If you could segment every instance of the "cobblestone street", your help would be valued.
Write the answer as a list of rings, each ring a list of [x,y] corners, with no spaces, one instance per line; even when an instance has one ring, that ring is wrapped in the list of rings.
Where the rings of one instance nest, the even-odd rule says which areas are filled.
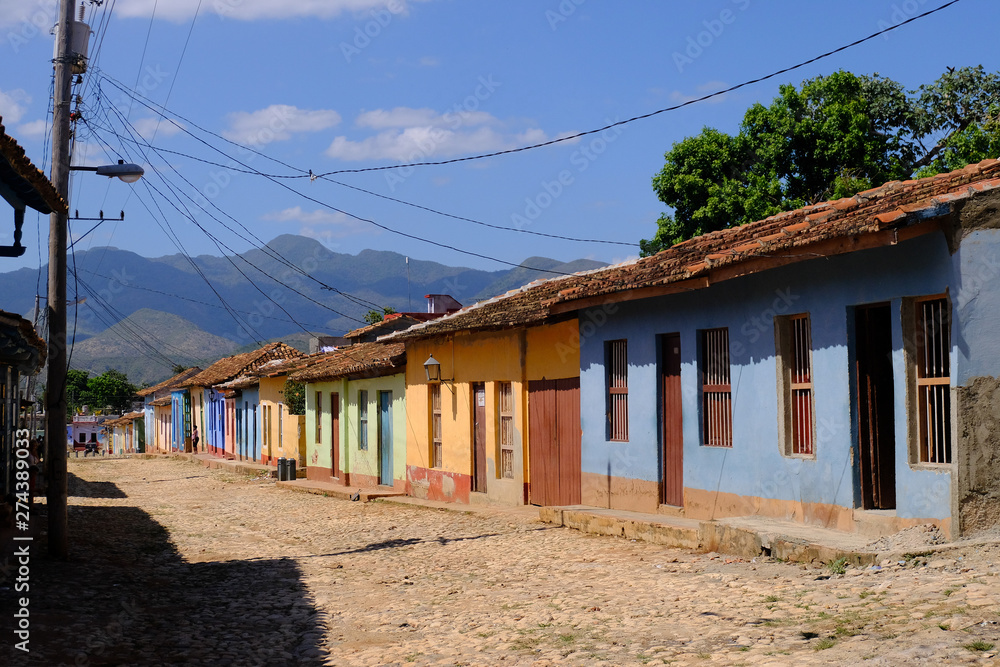
[[[30,654],[10,649],[10,665],[436,665],[871,664],[991,664],[999,646],[1000,544],[980,541],[925,554],[896,554],[877,568],[839,572],[823,564],[805,566],[764,559],[748,562],[716,554],[696,554],[618,538],[596,537],[540,523],[527,512],[443,510],[389,502],[355,503],[279,489],[272,480],[249,478],[178,460],[70,460],[71,563],[49,561],[42,538],[32,544],[30,571]],[[3,595],[4,635],[11,639],[14,609],[13,569],[8,567]],[[31,516],[44,529],[45,512]]]

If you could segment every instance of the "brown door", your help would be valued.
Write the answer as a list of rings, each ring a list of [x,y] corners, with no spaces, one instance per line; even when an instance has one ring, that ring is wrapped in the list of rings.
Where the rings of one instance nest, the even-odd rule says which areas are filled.
[[[330,397],[331,429],[331,472],[332,476],[337,478],[341,477],[340,470],[339,424],[339,393],[335,393],[331,392]]]
[[[529,435],[530,503],[538,505],[575,505],[581,502],[581,441],[579,377],[570,379],[529,381]]]
[[[680,338],[679,332],[661,336],[661,384],[662,464],[661,502],[666,505],[683,506],[683,433],[682,414]]]
[[[856,412],[858,420],[859,450],[859,473],[861,504],[863,509],[895,509],[895,458],[894,391],[892,366],[891,313],[889,303],[856,308],[856,373],[857,383]]]
[[[478,492],[487,492],[486,436],[486,402],[485,385],[481,383],[473,383],[472,387],[473,399],[472,413],[473,431],[473,477],[472,490]]]

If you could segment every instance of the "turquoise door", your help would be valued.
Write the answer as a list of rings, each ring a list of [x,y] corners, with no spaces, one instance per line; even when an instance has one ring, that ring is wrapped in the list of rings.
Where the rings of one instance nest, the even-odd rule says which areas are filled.
[[[392,415],[391,410],[392,392],[382,391],[379,396],[378,448],[379,447],[380,466],[379,483],[383,485],[393,486],[393,468],[392,463],[393,459],[392,442]]]

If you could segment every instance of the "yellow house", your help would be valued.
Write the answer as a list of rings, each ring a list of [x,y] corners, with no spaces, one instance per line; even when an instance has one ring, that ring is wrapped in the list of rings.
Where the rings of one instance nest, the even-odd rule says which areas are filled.
[[[290,373],[309,365],[326,356],[320,353],[290,360],[270,362],[253,373],[259,378],[259,397],[261,409],[262,462],[267,465],[274,465],[279,458],[295,459],[297,468],[307,467],[307,460],[305,430],[305,415],[292,415],[285,397],[285,384]]]
[[[405,341],[407,354],[406,375],[407,437],[406,493],[421,498],[468,503],[529,504],[575,504],[580,502],[579,335],[576,316],[549,319],[544,302],[555,296],[571,277],[538,282],[399,333],[383,337],[380,341]]]

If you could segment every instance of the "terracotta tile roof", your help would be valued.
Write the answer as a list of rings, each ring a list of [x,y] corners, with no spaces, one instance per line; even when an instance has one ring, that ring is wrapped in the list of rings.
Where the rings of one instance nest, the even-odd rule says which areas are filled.
[[[570,289],[591,272],[581,273],[536,281],[502,295],[467,306],[453,313],[428,322],[413,326],[401,332],[390,334],[379,339],[384,342],[404,341],[461,331],[480,330],[493,330],[533,324],[543,321],[550,314],[544,302],[556,297],[560,290]]]
[[[276,359],[289,359],[303,357],[303,353],[281,342],[268,344],[257,350],[224,358],[216,362],[200,373],[187,380],[182,386],[187,387],[197,386],[206,387],[213,386],[227,381],[254,370],[269,361]]]
[[[333,352],[319,352],[292,359],[270,361],[260,366],[249,375],[256,377],[277,377],[289,374],[330,358]]]
[[[375,377],[390,374],[398,369],[402,370],[406,363],[405,346],[401,343],[392,343],[368,342],[342,348],[328,354],[329,358],[315,363],[290,375],[290,379],[300,382],[310,382],[357,376],[368,376]]]
[[[60,196],[51,182],[31,161],[26,155],[24,150],[5,130],[0,116],[0,180],[10,188],[27,205],[45,214],[55,211],[64,213],[68,211],[68,207],[64,199]]]
[[[159,407],[170,406],[173,398],[169,395],[162,397],[150,402],[150,406]]]
[[[215,385],[219,390],[225,392],[231,390],[241,390],[256,386],[258,386],[260,381],[259,377],[254,375],[242,375],[223,383]]]
[[[955,203],[987,190],[1000,188],[1000,160],[987,160],[956,171],[917,180],[891,182],[848,198],[813,205],[734,228],[714,232],[685,241],[652,256],[595,271],[565,285],[551,298],[537,293],[557,313],[594,304],[572,302],[579,300],[668,285],[694,279],[690,288],[703,287],[710,283],[817,256],[809,252],[810,247],[823,242],[845,240],[838,248],[829,249],[823,256],[852,251],[866,246],[855,241],[863,237],[885,232],[893,243],[897,234],[926,220],[951,213]],[[650,293],[636,293],[636,299]]]
[[[137,396],[144,397],[158,392],[162,390],[167,390],[200,373],[202,369],[198,367],[192,367],[181,372],[174,376],[155,385],[137,391]]]
[[[46,345],[35,330],[31,322],[14,313],[10,313],[0,310],[0,364],[14,366],[22,372],[29,373],[33,372],[44,365],[47,351]]]
[[[381,321],[350,331],[343,336],[346,338],[362,338],[369,335],[376,336],[382,333],[388,333],[405,329],[421,321],[407,315],[400,315],[395,317],[387,318]]]
[[[110,427],[123,426],[127,425],[136,419],[144,417],[144,412],[130,412],[118,418],[107,420],[103,423],[103,427]]]

